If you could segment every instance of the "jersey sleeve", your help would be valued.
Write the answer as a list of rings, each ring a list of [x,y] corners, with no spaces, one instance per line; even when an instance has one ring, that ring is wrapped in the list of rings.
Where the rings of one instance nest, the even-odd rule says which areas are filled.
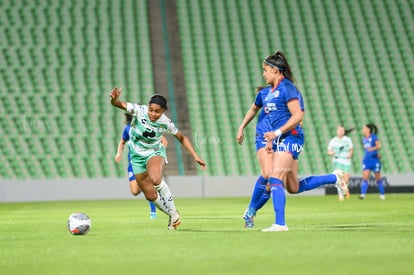
[[[354,146],[353,145],[353,143],[351,138],[348,138],[349,142],[349,147],[351,150]]]
[[[178,129],[177,128],[171,119],[169,119],[167,125],[167,130],[170,134],[175,135],[178,133]]]
[[[139,109],[140,105],[133,103],[127,102],[126,111],[127,112],[133,115],[137,114],[139,111]]]
[[[128,141],[130,139],[129,134],[129,129],[128,125],[126,126],[125,126],[123,131],[122,138],[123,140]]]
[[[263,103],[262,99],[261,94],[259,91],[256,96],[254,104],[258,107],[260,108],[263,107]]]
[[[288,85],[290,86],[286,86],[282,89],[286,90],[284,92],[284,97],[286,102],[288,102],[292,100],[296,99],[300,101],[301,97],[300,98],[298,91],[293,87],[295,86]],[[304,110],[304,106],[301,106],[301,109]]]
[[[302,111],[306,111],[305,110],[304,102],[302,94],[298,91],[298,95],[300,106]]]
[[[377,135],[373,134],[372,137],[372,144],[370,145],[375,146],[376,142],[380,140],[378,139]]]
[[[331,139],[328,145],[328,150],[333,151],[334,150],[333,146],[334,148],[334,139]]]

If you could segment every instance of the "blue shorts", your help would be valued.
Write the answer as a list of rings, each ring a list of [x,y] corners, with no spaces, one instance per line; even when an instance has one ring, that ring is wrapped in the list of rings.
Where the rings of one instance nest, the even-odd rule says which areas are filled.
[[[266,141],[263,136],[263,134],[257,133],[256,132],[256,137],[255,141],[256,147],[256,151],[258,151],[260,149],[265,147],[267,142]]]
[[[135,180],[135,177],[132,166],[129,161],[128,169],[127,167],[129,181],[131,181]]]
[[[362,161],[362,170],[369,170],[375,172],[373,173],[377,173],[381,171],[381,164],[379,159],[367,159]]]
[[[304,151],[304,135],[289,135],[287,136],[283,136],[274,140],[273,145],[273,151],[278,152],[287,152],[291,154],[293,158],[293,159],[297,160],[299,156],[300,152]]]

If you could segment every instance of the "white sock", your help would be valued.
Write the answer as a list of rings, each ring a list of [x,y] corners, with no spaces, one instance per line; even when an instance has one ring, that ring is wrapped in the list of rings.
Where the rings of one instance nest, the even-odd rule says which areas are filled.
[[[342,198],[343,200],[344,196],[341,189],[337,186],[336,187],[338,192],[338,196],[341,200]]]
[[[160,184],[157,186],[155,186],[155,187],[158,192],[159,197],[161,197],[164,201],[165,208],[167,209],[169,215],[171,216],[176,215],[177,211],[175,205],[174,200],[169,187],[163,179]]]
[[[168,215],[170,215],[168,211],[168,207],[167,209],[164,199],[160,196],[158,192],[157,193],[157,197],[153,202],[156,206],[157,208],[163,212]]]

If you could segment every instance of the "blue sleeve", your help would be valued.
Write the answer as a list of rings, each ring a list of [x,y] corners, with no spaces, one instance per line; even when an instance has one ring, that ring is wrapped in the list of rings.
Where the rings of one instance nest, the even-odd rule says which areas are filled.
[[[374,134],[372,134],[372,144],[370,145],[375,146],[376,142],[377,140],[378,142],[378,137]]]
[[[298,91],[299,100],[300,106],[302,111],[305,111],[304,101],[301,93]]]
[[[262,99],[261,94],[259,91],[256,96],[255,102],[254,104],[258,107],[260,108],[263,107],[263,103]]]
[[[296,99],[298,99],[300,102],[300,98],[297,90],[293,87],[289,85],[286,85],[284,88],[285,101],[288,102],[291,100]]]
[[[129,133],[130,125],[126,125],[128,126],[125,126],[123,131],[122,138],[123,140],[128,141],[129,139]]]

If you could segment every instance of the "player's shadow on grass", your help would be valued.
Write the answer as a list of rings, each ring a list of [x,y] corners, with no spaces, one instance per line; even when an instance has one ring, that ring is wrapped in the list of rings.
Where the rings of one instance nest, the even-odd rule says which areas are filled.
[[[374,229],[382,230],[386,228],[386,229],[390,229],[391,226],[388,224],[344,224],[340,225],[331,225],[323,226],[324,231],[325,230],[327,230],[336,231],[334,230],[342,231],[346,230],[351,231],[372,230],[376,230]]]
[[[218,233],[216,232],[225,233],[240,233],[256,231],[258,230],[250,229],[239,228],[231,229],[214,229],[196,228],[189,228],[181,229],[181,228],[177,230],[181,232],[198,233]]]

